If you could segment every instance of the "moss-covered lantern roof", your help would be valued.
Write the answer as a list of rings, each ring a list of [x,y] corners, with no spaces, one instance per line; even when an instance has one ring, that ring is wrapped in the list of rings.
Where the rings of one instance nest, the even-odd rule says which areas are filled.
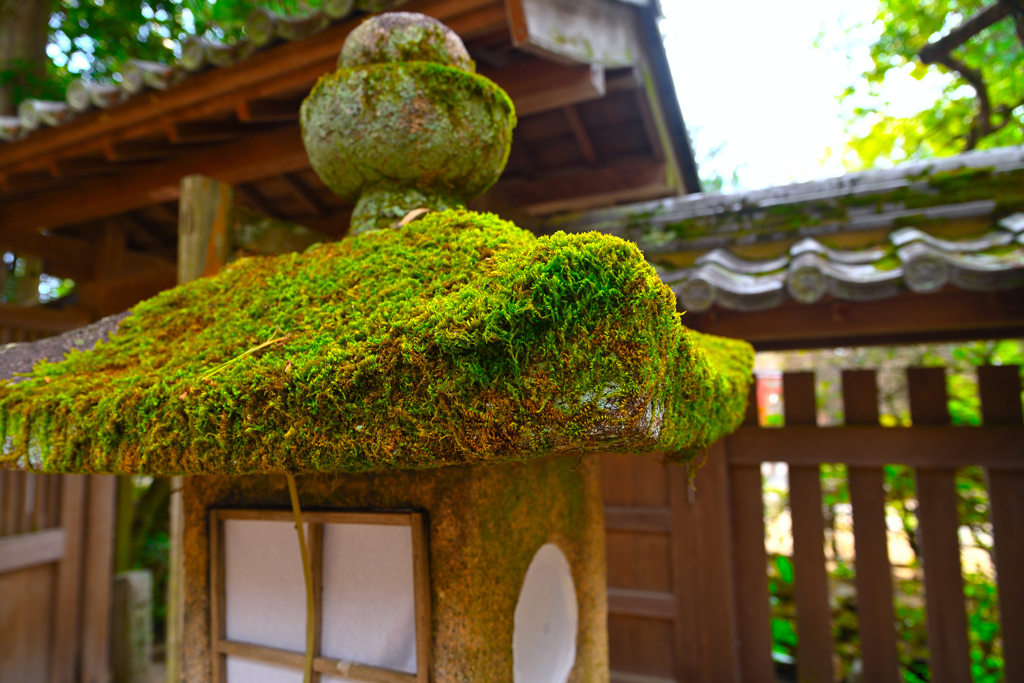
[[[735,428],[742,420],[751,378],[752,348],[743,342],[700,335],[682,326],[672,293],[631,242],[595,233],[538,237],[492,215],[466,211],[463,203],[493,184],[505,163],[515,119],[511,104],[500,88],[472,73],[472,64],[456,35],[421,15],[395,14],[371,18],[350,35],[336,73],[322,78],[302,108],[304,136],[314,167],[332,189],[356,202],[352,234],[339,242],[315,245],[302,254],[242,259],[219,273],[170,290],[136,306],[111,337],[90,351],[70,351],[65,361],[39,363],[22,381],[0,385],[0,426],[6,439],[0,460],[47,471],[173,474],[279,472],[357,472],[524,460],[560,452],[607,451],[666,452],[684,459]]]

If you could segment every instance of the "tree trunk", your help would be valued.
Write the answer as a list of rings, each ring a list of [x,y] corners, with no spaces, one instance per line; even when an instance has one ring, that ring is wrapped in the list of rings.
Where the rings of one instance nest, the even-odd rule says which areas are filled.
[[[50,14],[50,0],[0,0],[0,115],[14,115],[17,102],[33,84],[44,79],[46,75],[46,49],[48,38],[48,25]]]

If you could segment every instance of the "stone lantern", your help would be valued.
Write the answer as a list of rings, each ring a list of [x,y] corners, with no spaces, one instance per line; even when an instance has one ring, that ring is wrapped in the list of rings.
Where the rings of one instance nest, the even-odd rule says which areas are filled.
[[[465,203],[495,183],[507,159],[515,117],[511,101],[497,86],[477,74],[459,37],[434,19],[396,12],[370,18],[348,36],[336,72],[321,79],[303,105],[301,121],[310,161],[327,186],[356,205],[349,237],[294,255],[242,259],[218,274],[171,290],[137,306],[109,341],[58,363],[40,363],[24,382],[0,387],[0,420],[6,439],[3,462],[47,471],[185,475],[185,679],[194,683],[302,681],[304,669],[323,681],[585,683],[608,680],[603,516],[598,451],[665,452],[670,459],[686,459],[737,426],[742,418],[751,376],[752,350],[744,343],[701,335],[682,328],[673,296],[633,244],[600,234],[536,236],[494,216],[465,210]]]

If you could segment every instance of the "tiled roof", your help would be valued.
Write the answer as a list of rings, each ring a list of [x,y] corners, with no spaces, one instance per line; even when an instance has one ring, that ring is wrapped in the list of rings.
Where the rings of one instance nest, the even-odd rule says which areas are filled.
[[[895,296],[904,288],[917,293],[932,293],[949,284],[969,290],[1007,289],[1024,285],[1024,214],[1015,214],[1002,222],[1000,228],[980,238],[954,241],[937,238],[913,227],[901,228],[889,234],[888,243],[863,250],[832,249],[811,237],[800,239],[782,256],[766,260],[747,260],[736,256],[726,249],[718,248],[699,256],[691,268],[661,273],[663,281],[671,284],[686,311],[703,312],[715,305],[734,310],[757,310],[774,307],[790,299],[803,303],[815,303],[827,294],[841,300],[862,301]]]
[[[729,195],[717,194],[694,195],[606,210],[549,221],[544,228],[570,231],[601,230],[637,241],[686,310],[697,313],[716,307],[747,312],[772,308],[790,300],[810,305],[826,296],[848,301],[864,301],[895,296],[903,291],[929,294],[949,285],[968,290],[999,290],[1024,286],[1024,147],[1012,147],[901,165],[892,169],[854,173],[836,178]],[[985,225],[968,236],[942,237],[942,225],[955,222]],[[770,258],[745,258],[735,253],[753,248],[771,254]],[[858,243],[855,249],[839,247],[843,241]]]
[[[42,128],[60,126],[72,120],[78,115],[92,109],[105,109],[125,101],[148,90],[165,90],[193,74],[214,67],[229,66],[279,42],[301,40],[317,33],[362,11],[380,11],[381,5],[391,7],[403,4],[404,0],[385,2],[370,0],[324,0],[323,5],[311,14],[302,16],[282,16],[264,8],[255,9],[246,20],[244,37],[234,44],[218,43],[194,36],[188,37],[181,45],[181,57],[172,64],[130,59],[121,67],[119,85],[97,83],[83,78],[73,81],[66,91],[64,102],[32,99],[21,101],[17,116],[0,116],[0,141],[13,142],[21,139]]]

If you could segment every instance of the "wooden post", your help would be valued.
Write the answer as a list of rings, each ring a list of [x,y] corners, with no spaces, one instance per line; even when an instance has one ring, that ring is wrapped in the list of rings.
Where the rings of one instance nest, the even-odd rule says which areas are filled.
[[[217,272],[226,263],[229,247],[229,234],[232,223],[232,189],[230,185],[199,175],[182,177],[179,201],[178,282],[183,283]],[[182,499],[183,477],[174,477],[171,484],[170,515],[170,553],[168,570],[166,647],[167,683],[181,683],[183,674],[182,636],[184,631],[184,594],[182,580],[184,572],[184,512]]]
[[[798,677],[800,681],[810,683],[831,683],[833,679],[833,643],[828,578],[824,549],[824,527],[820,470],[818,466],[789,464],[790,508],[792,519],[794,582],[799,649],[797,659]],[[803,425],[816,426],[816,404],[813,372],[800,372],[783,374],[784,412],[787,426]]]
[[[1024,560],[1024,472],[990,467],[987,472],[995,547],[995,560],[1004,653],[1004,676],[1007,681],[1024,680],[1024,586],[1017,578]],[[1020,367],[1015,365],[978,367],[978,374],[983,422],[986,426],[1002,424],[1020,426],[1024,420],[1021,401]]]
[[[916,473],[919,529],[923,564],[930,665],[933,683],[955,683],[972,680],[958,531],[959,523],[956,505],[955,469],[951,468],[921,468]],[[949,418],[944,368],[912,368],[907,371],[911,416],[914,425],[949,425]]]
[[[132,530],[134,518],[134,485],[131,476],[119,476],[117,488],[117,513],[115,545],[114,571],[120,573],[130,570],[132,538]]]
[[[110,636],[111,602],[113,570],[114,530],[116,511],[115,503],[117,478],[109,475],[92,475],[88,477],[87,517],[83,585],[82,632],[82,683],[108,683],[111,675],[110,662]]]
[[[770,607],[767,574],[768,563],[765,547],[765,528],[763,494],[760,464],[729,466],[729,495],[732,527],[737,645],[739,656],[740,680],[751,683],[773,683],[776,679],[771,653]],[[745,426],[758,427],[757,391],[756,382],[751,386],[745,422]]]
[[[899,680],[891,568],[888,552],[883,468],[876,466],[866,467],[850,464],[848,472],[854,531],[857,604],[864,676],[865,680],[894,683]],[[847,425],[879,425],[877,375],[874,370],[844,370],[842,374],[843,399]]]
[[[228,237],[232,222],[232,190],[231,186],[204,176],[194,175],[182,178],[179,202],[179,225],[178,280],[182,283],[218,272],[226,262],[228,254]]]
[[[85,498],[87,477],[83,475],[60,475],[60,525],[65,531],[65,553],[58,564],[53,609],[53,623],[50,678],[50,683],[76,683],[77,664],[80,650],[81,631],[79,621],[81,602],[82,573],[83,527],[85,519]]]

